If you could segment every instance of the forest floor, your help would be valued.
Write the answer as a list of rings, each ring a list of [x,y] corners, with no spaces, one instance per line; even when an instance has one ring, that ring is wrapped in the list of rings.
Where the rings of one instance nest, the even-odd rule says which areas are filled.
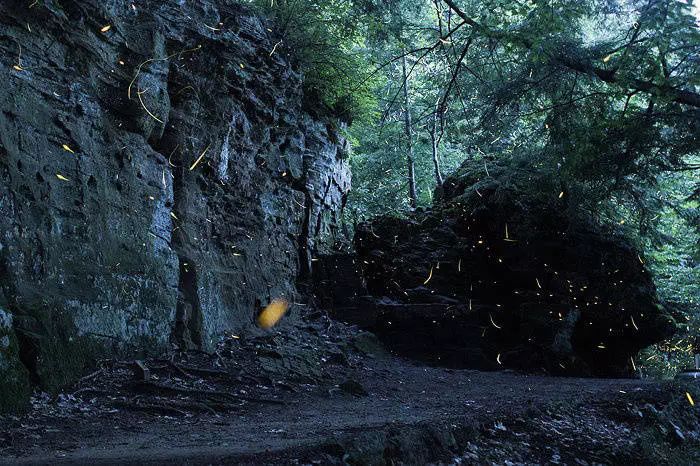
[[[644,380],[560,378],[520,374],[508,371],[490,372],[423,367],[385,352],[372,335],[320,318],[301,325],[283,325],[275,332],[228,336],[213,353],[183,352],[166,359],[144,359],[139,366],[132,361],[102,361],[99,369],[59,396],[35,395],[32,409],[24,415],[0,417],[0,464],[363,464],[391,463],[489,464],[697,464],[700,460],[700,432],[698,412],[687,399],[686,390],[696,394],[695,388]]]

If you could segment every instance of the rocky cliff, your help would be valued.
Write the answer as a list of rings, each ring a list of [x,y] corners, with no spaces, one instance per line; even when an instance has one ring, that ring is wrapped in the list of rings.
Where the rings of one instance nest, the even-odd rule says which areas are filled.
[[[0,3],[0,248],[0,400],[9,392],[26,396],[28,379],[48,390],[75,378],[95,356],[114,349],[159,351],[170,346],[209,348],[222,333],[250,327],[260,306],[275,297],[294,298],[297,275],[309,271],[312,258],[332,242],[350,181],[345,142],[334,122],[304,111],[301,75],[295,69],[274,28],[238,4],[226,0],[130,2],[87,0],[76,2],[7,0]]]

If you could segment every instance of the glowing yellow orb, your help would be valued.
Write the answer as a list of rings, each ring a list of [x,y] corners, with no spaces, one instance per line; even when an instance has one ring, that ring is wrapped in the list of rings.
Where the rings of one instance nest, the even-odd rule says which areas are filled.
[[[274,299],[260,314],[257,320],[258,326],[264,329],[268,329],[276,325],[284,315],[288,309],[289,305],[288,301],[284,299]]]

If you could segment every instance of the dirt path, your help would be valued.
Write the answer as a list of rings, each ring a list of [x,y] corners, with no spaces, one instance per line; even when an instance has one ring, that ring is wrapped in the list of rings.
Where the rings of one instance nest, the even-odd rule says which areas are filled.
[[[366,360],[356,371],[354,380],[360,383],[368,394],[355,396],[339,389],[321,389],[311,386],[289,396],[285,405],[252,404],[235,413],[189,415],[185,417],[171,417],[122,411],[97,415],[92,414],[24,420],[1,452],[3,464],[206,464],[314,461],[325,463],[355,457],[358,462],[372,461],[372,449],[386,450],[387,443],[402,448],[401,442],[414,443],[415,451],[409,454],[421,454],[426,428],[435,445],[435,461],[444,456],[441,436],[447,435],[445,442],[459,443],[460,432],[471,435],[480,428],[496,425],[499,419],[515,419],[556,404],[583,405],[622,396],[652,392],[658,388],[657,384],[636,380],[571,379],[521,375],[507,372],[482,372],[421,367],[393,357]],[[421,457],[403,457],[410,462]],[[458,450],[461,446],[456,444],[448,447]],[[403,437],[396,437],[395,432],[402,432]]]

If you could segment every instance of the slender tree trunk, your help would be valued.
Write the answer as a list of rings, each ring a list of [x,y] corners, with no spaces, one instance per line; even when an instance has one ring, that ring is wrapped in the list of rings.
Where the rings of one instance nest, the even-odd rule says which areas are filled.
[[[407,142],[407,162],[408,174],[407,172],[409,191],[409,203],[411,208],[414,209],[417,207],[417,196],[415,176],[415,166],[412,139],[412,127],[410,111],[410,106],[408,84],[408,79],[406,63],[406,56],[404,55],[402,59],[403,81],[404,111],[405,134]]]
[[[436,103],[435,111],[430,129],[430,135],[432,146],[432,157],[437,185],[440,186],[443,184],[443,177],[441,171],[438,150],[438,125],[440,106],[440,96]]]

